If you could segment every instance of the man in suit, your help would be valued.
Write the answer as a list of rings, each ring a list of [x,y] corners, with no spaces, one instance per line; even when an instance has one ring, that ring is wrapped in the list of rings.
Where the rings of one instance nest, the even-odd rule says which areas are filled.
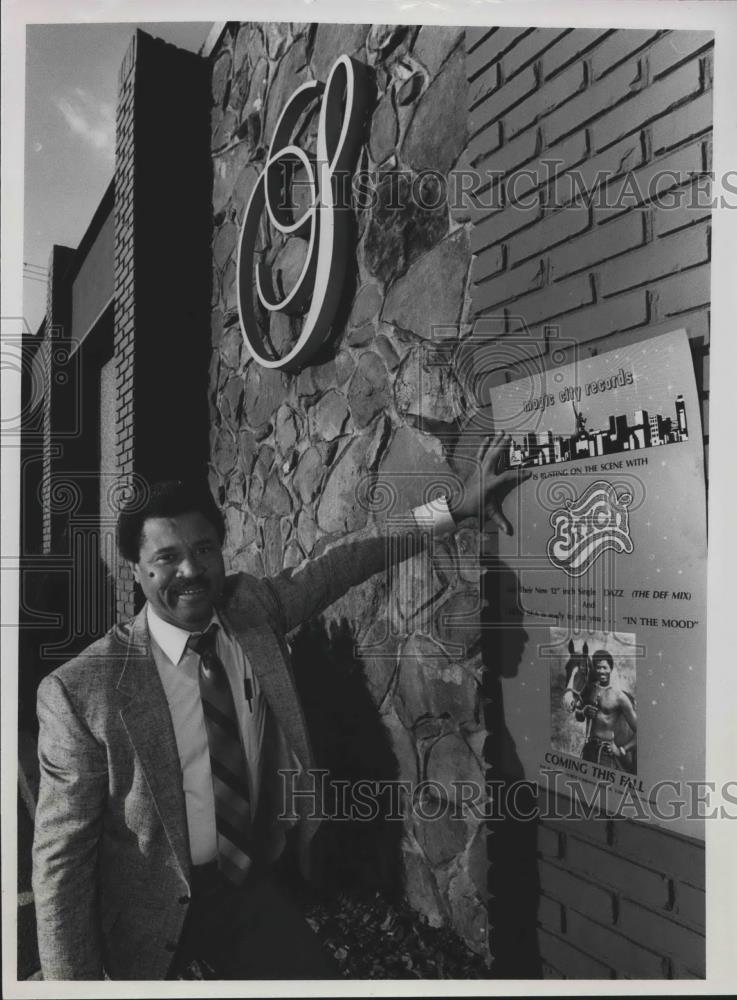
[[[296,841],[302,872],[309,877],[311,846],[318,824],[310,745],[290,668],[285,636],[299,624],[322,611],[352,586],[386,567],[388,548],[384,538],[371,530],[271,579],[225,574],[221,548],[224,538],[223,519],[208,490],[176,482],[154,486],[144,504],[120,513],[118,544],[147,600],[143,609],[43,680],[38,691],[40,788],[35,827],[33,880],[42,971],[45,979],[161,979],[184,975],[193,962],[217,978],[327,978],[335,974],[298,911],[268,876],[270,865],[281,853],[288,835]],[[500,508],[500,494],[528,474],[498,469],[509,439],[499,435],[479,452],[479,461],[452,513],[440,504],[414,511],[418,529],[409,532],[421,547],[430,531],[442,533],[485,509],[504,531],[512,531]],[[285,809],[283,773],[296,773],[297,794]]]

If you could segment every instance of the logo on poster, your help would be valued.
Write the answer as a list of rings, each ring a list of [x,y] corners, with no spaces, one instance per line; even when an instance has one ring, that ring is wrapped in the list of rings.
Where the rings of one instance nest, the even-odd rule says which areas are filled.
[[[554,510],[549,521],[555,532],[546,545],[548,557],[555,568],[562,569],[569,577],[579,577],[589,569],[605,550],[628,554],[633,551],[633,544],[630,536],[628,510],[633,498],[631,493],[625,492],[618,494],[610,483],[599,481],[592,484],[577,499],[565,501],[565,506]]]

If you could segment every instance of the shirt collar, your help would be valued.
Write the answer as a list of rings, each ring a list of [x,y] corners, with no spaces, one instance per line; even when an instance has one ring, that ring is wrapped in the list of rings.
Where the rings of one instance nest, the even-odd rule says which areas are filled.
[[[151,636],[167,657],[174,665],[178,665],[184,654],[189,638],[193,633],[165,621],[156,612],[148,602],[146,606],[147,622]],[[216,623],[224,630],[223,623],[214,609],[209,624]]]

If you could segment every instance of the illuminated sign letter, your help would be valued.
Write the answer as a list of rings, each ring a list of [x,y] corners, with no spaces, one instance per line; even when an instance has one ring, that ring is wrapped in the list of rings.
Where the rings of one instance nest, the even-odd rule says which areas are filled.
[[[293,371],[303,367],[327,339],[342,292],[351,235],[350,186],[351,173],[360,145],[368,93],[366,67],[347,56],[337,58],[325,85],[315,80],[304,84],[296,90],[284,108],[274,130],[264,170],[256,182],[244,215],[238,247],[237,270],[238,308],[245,345],[255,360],[265,367]],[[265,210],[271,228],[285,237],[298,236],[306,240],[306,258],[294,285],[278,297],[264,253],[257,248]],[[308,308],[299,337],[284,356],[276,356],[259,321],[257,301],[266,313],[281,311],[289,315],[300,315]],[[316,146],[316,162],[291,141],[306,109],[322,95]],[[295,219],[288,179],[298,170],[308,193],[308,207]]]

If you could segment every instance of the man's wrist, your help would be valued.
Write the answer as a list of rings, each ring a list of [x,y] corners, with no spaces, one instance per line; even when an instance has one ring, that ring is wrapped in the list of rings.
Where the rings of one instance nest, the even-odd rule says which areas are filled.
[[[430,531],[436,538],[456,531],[458,524],[454,515],[450,510],[447,498],[441,495],[423,505],[412,510],[413,517],[420,528]]]

